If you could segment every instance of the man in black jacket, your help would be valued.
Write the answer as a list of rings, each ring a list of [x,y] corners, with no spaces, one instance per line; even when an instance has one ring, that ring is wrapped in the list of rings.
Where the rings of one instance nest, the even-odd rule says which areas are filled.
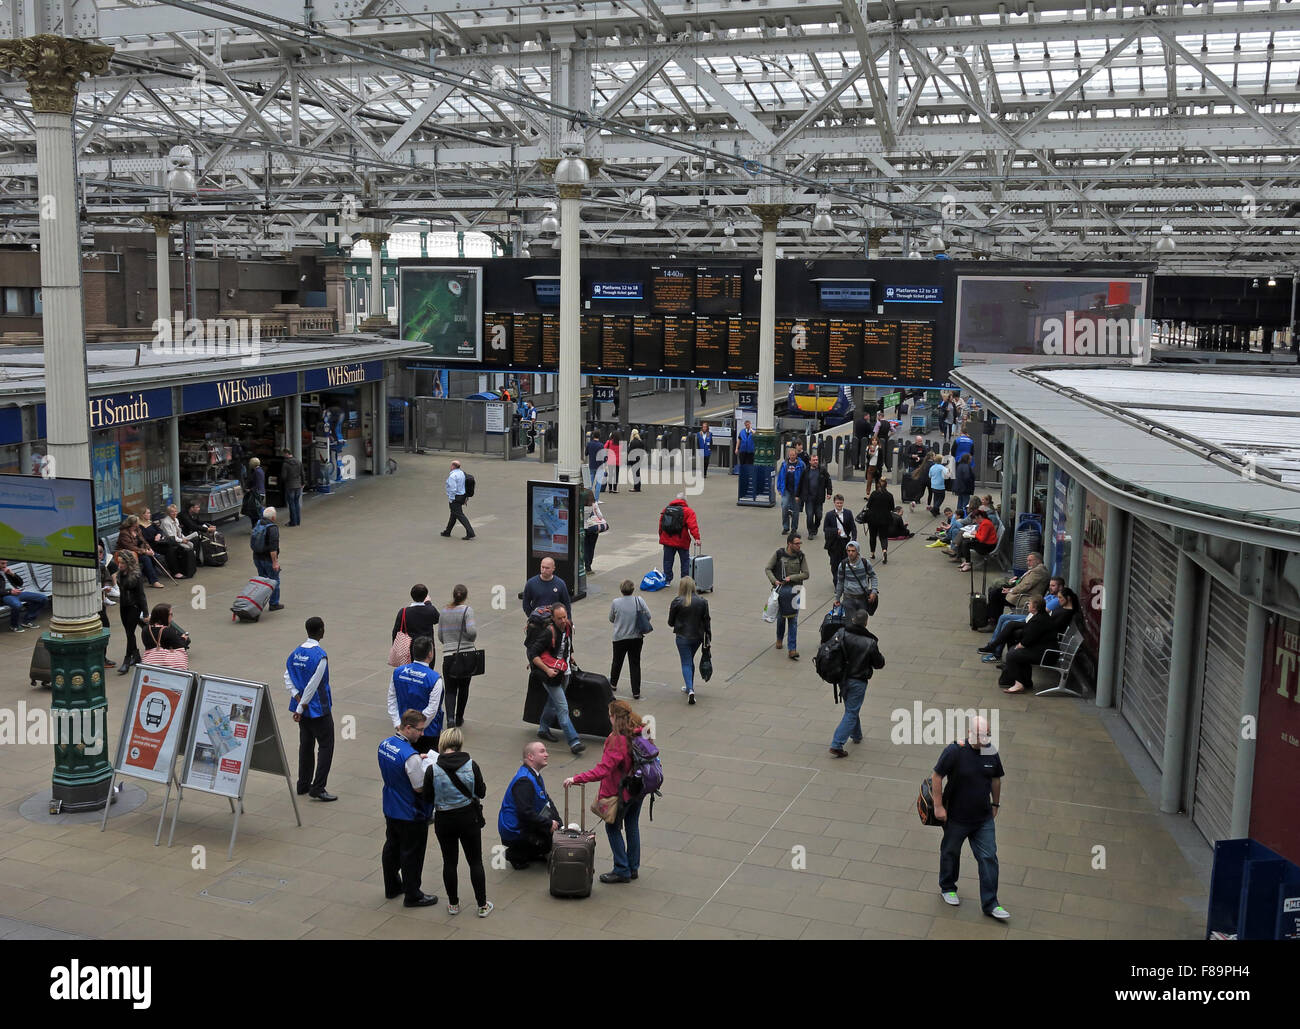
[[[834,510],[826,514],[823,526],[824,548],[828,554],[832,576],[832,583],[837,582],[839,565],[843,560],[847,543],[857,540],[856,524],[851,512],[845,509],[843,495],[837,493],[833,499]]]
[[[805,471],[800,484],[801,498],[807,519],[808,536],[815,539],[822,523],[822,514],[825,500],[832,496],[833,484],[829,472],[821,468],[818,455],[814,454],[809,460],[809,466]]]
[[[860,609],[854,612],[847,625],[836,634],[845,653],[845,678],[840,691],[844,706],[844,714],[834,733],[829,753],[836,758],[848,757],[843,745],[851,738],[855,744],[862,743],[863,733],[860,718],[860,710],[864,700],[868,682],[874,671],[885,667],[885,660],[879,650],[877,637],[867,630],[868,613]]]
[[[540,772],[548,765],[549,756],[544,743],[534,740],[524,747],[522,764],[506,791],[498,821],[498,831],[506,849],[505,856],[515,869],[525,869],[530,861],[544,859],[552,849],[554,831],[561,826],[561,815],[546,791]]]

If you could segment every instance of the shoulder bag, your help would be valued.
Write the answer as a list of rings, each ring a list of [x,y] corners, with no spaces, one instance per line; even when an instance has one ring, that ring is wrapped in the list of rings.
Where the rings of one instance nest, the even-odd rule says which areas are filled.
[[[647,606],[637,597],[636,628],[639,635],[644,636],[654,631],[651,619],[651,614]]]
[[[169,649],[162,646],[162,632],[156,632],[154,626],[146,625],[142,634],[146,643],[153,644],[142,654],[141,663],[181,671],[188,671],[188,652],[184,649]]]
[[[711,679],[713,672],[713,665],[711,655],[711,634],[705,636],[699,663],[699,675],[706,683]]]
[[[396,668],[410,663],[410,648],[412,639],[406,630],[406,608],[404,607],[401,613],[399,630],[392,642],[388,659],[389,666]]]
[[[444,768],[444,773],[456,789],[469,799],[470,805],[474,810],[477,817],[478,827],[482,830],[486,825],[482,804],[479,798],[475,797],[470,789],[460,780],[459,775]]]
[[[445,654],[443,661],[443,675],[450,679],[465,679],[485,674],[485,651],[481,649],[462,650],[460,645],[463,641],[463,637],[458,640],[457,650],[450,654]],[[461,632],[463,634],[467,620],[467,614],[463,609]]]

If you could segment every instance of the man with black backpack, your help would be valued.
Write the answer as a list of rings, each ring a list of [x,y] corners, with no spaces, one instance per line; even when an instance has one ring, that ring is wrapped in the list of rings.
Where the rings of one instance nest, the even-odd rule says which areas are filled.
[[[275,586],[270,598],[269,610],[274,611],[282,610],[284,606],[280,602],[280,568],[279,561],[280,539],[279,528],[276,522],[277,513],[275,508],[268,506],[262,512],[262,516],[251,532],[250,543],[256,569],[261,577],[274,581]]]
[[[827,660],[823,652],[838,647],[842,655],[841,661],[842,673],[836,688],[844,707],[843,717],[834,732],[829,752],[835,758],[848,757],[843,745],[850,739],[856,744],[861,743],[863,738],[860,714],[868,683],[874,671],[885,667],[885,660],[879,649],[878,638],[867,629],[868,615],[864,609],[857,609],[849,619],[845,627],[839,630],[819,651],[817,657],[817,671],[824,677],[834,673],[835,659]]]
[[[449,519],[446,528],[440,535],[444,537],[450,537],[454,526],[458,521],[463,525],[466,531],[465,541],[475,539],[474,531],[464,512],[464,504],[474,496],[474,483],[473,476],[468,475],[461,470],[460,460],[452,460],[451,469],[445,485],[450,511]]]
[[[692,539],[697,543],[702,542],[696,514],[687,503],[683,492],[662,510],[659,521],[659,539],[663,549],[663,571],[666,582],[670,584],[673,578],[674,557],[680,554],[680,565],[682,578],[690,575],[690,548]]]

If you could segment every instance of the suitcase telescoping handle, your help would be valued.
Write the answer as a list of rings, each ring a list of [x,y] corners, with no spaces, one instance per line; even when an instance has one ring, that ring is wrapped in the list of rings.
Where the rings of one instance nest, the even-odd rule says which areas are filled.
[[[585,794],[585,783],[579,784],[580,788],[580,830],[585,832],[585,815],[586,811]],[[566,828],[570,825],[569,812],[569,791],[571,787],[567,785],[564,788],[564,827]]]

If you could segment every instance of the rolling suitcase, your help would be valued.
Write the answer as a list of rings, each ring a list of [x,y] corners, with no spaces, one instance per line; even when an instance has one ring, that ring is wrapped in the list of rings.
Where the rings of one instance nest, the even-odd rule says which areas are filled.
[[[34,648],[29,668],[29,678],[31,687],[44,686],[50,686],[52,681],[51,660],[48,650],[45,645],[43,638],[38,638]]]
[[[582,784],[580,796],[580,820],[578,829],[570,829],[569,798],[569,787],[565,788],[564,825],[553,834],[552,848],[548,861],[550,892],[552,896],[566,898],[584,898],[590,896],[594,879],[595,831],[585,829],[586,804],[585,797],[585,784]]]
[[[975,631],[981,631],[988,621],[988,604],[986,587],[987,575],[987,560],[984,565],[981,590],[977,593],[974,588],[973,575],[973,564],[970,571],[971,582],[970,609],[970,628]]]
[[[243,592],[236,599],[232,605],[232,620],[257,621],[268,606],[276,585],[273,580],[253,576],[248,582]]]
[[[195,549],[179,546],[172,548],[171,554],[176,567],[172,569],[174,575],[182,575],[188,578],[193,578],[197,570],[197,554]]]
[[[580,735],[604,737],[610,733],[608,706],[615,697],[607,677],[573,668],[565,693],[569,708],[569,715],[575,729]],[[535,725],[540,724],[541,714],[547,699],[547,694],[534,677],[530,676],[522,720]]]
[[[712,592],[714,588],[714,572],[713,557],[700,554],[698,545],[691,559],[690,566],[691,576],[695,583],[697,592]]]

